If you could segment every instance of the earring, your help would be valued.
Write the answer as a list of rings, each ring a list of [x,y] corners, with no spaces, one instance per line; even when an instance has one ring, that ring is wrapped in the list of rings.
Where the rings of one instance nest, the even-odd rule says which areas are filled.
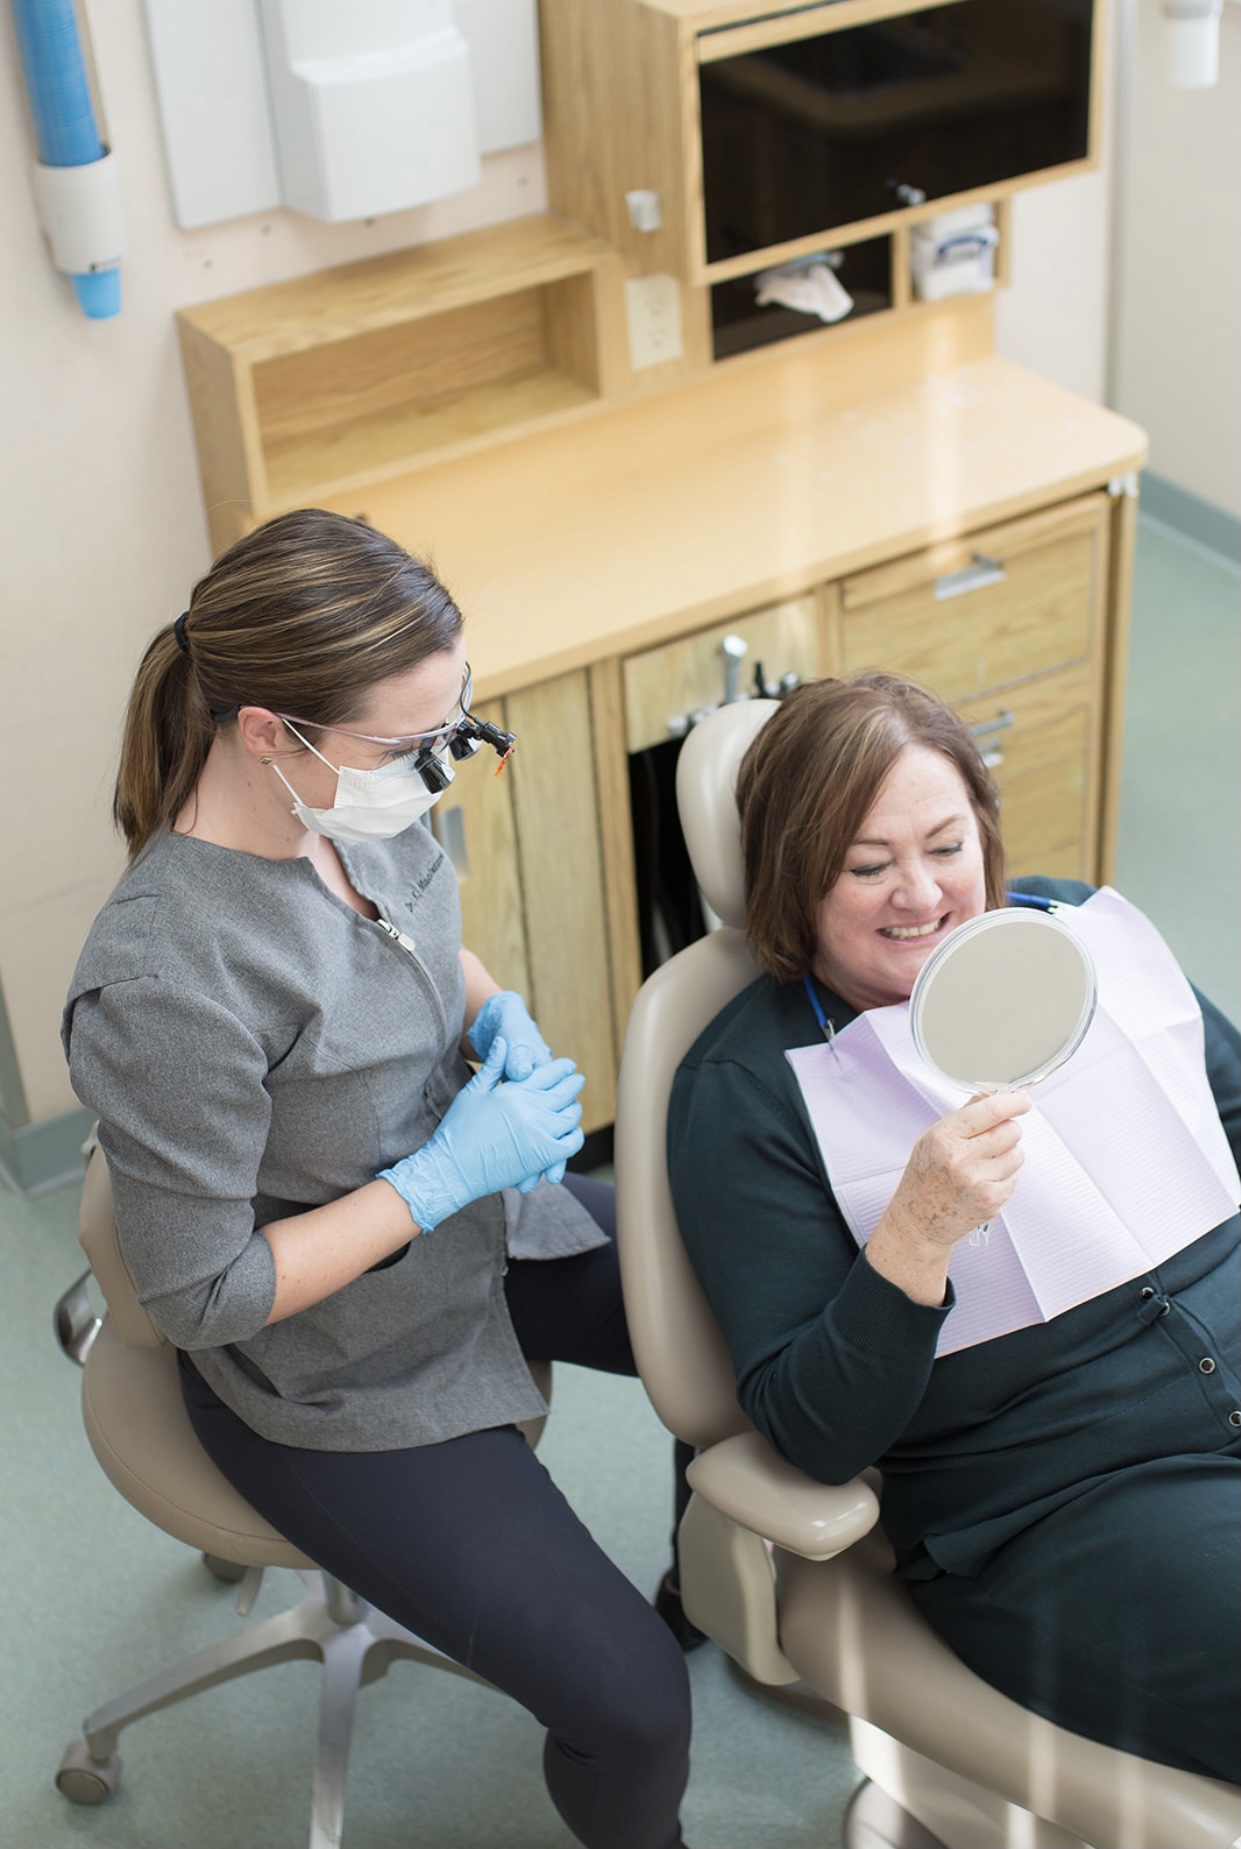
[[[273,760],[270,756],[263,756],[260,760],[261,764],[266,766],[271,764]]]

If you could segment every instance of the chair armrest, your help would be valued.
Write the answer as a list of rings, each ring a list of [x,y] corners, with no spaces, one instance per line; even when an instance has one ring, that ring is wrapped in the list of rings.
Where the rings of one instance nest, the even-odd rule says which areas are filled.
[[[843,1551],[869,1531],[878,1519],[879,1505],[873,1489],[861,1477],[839,1486],[821,1484],[778,1457],[759,1433],[751,1431],[727,1439],[700,1453],[688,1467],[687,1478],[693,1490],[729,1520],[793,1553],[811,1560],[825,1560]]]

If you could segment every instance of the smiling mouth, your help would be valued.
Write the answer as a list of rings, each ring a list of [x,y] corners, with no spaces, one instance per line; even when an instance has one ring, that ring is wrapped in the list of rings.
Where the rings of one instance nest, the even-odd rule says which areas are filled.
[[[913,941],[931,936],[938,932],[946,924],[946,914],[931,922],[923,925],[904,927],[894,926],[880,928],[879,934],[891,940],[900,942]]]

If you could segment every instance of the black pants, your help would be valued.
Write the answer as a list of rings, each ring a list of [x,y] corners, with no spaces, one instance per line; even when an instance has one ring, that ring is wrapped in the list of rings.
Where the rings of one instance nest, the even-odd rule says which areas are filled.
[[[592,1540],[516,1427],[480,1431],[436,1445],[366,1454],[309,1451],[263,1440],[226,1408],[191,1366],[182,1365],[183,1389],[193,1428],[219,1468],[271,1525],[357,1594],[521,1702],[548,1730],[543,1762],[549,1793],[568,1827],[588,1849],[679,1849],[678,1809],[688,1775],[690,1692],[682,1653],[660,1617]],[[614,1243],[564,1260],[512,1262],[506,1282],[514,1328],[529,1360],[562,1360],[629,1375],[635,1371],[620,1296]],[[567,1184],[610,1232],[611,1189],[570,1177]]]
[[[986,1680],[1024,1706],[1078,1733],[1161,1763],[1231,1781],[1241,1780],[1241,1684],[1236,1671],[1241,1636],[1241,1563],[1237,1549],[1241,1519],[1241,1462],[1223,1454],[1154,1461],[1107,1478],[1003,1546],[974,1580],[945,1575],[909,1588],[919,1608],[961,1658]]]

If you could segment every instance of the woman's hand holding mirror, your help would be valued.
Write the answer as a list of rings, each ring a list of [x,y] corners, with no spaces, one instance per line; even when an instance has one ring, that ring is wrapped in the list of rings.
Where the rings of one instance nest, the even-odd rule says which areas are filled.
[[[1022,1161],[1020,1117],[1031,1108],[1029,1098],[1018,1090],[979,1095],[938,1119],[916,1141],[895,1192],[868,1243],[867,1254],[874,1267],[919,1301],[941,1303],[949,1264],[954,1246],[1000,1212],[1015,1190]]]
[[[917,1143],[891,1206],[906,1192],[906,1206],[921,1215],[925,1235],[952,1245],[968,1233],[973,1244],[986,1244],[990,1222],[1012,1195],[1021,1158],[1016,1117],[1029,1108],[1029,1100],[1016,1088],[1037,1082],[1059,1067],[1079,1046],[1094,1015],[1098,983],[1089,953],[1071,930],[1044,911],[1019,909],[987,912],[952,931],[921,969],[911,996],[909,1025],[921,1056],[946,1079],[978,1094],[966,1106],[941,1118]],[[990,1103],[999,1114],[979,1110]],[[971,1201],[980,1209],[971,1220]]]
[[[1001,1211],[1014,1191],[1023,1158],[1018,1118],[1030,1109],[1030,1099],[1020,1091],[1007,1091],[980,1095],[934,1122],[916,1141],[888,1210],[926,1241],[949,1248]]]
[[[1031,1106],[1023,1091],[994,1091],[938,1118],[915,1143],[884,1218],[892,1217],[910,1238],[950,1249],[985,1220],[993,1219],[1012,1197],[1021,1165],[1021,1125],[1017,1121]]]

